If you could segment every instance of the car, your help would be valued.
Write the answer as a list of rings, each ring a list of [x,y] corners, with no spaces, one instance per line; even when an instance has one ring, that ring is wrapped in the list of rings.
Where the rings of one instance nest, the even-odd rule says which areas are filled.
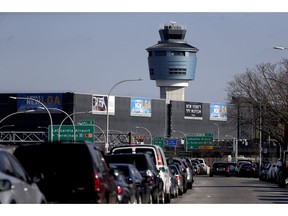
[[[201,174],[207,174],[207,165],[204,159],[202,158],[196,158],[194,159],[200,162],[200,166],[202,167],[201,172]]]
[[[276,163],[272,163],[272,164],[269,168],[269,169],[267,173],[267,181],[272,182],[270,183],[275,183],[276,181],[276,175],[277,165]]]
[[[135,191],[135,195],[137,202],[137,204],[148,204],[152,203],[151,193],[148,182],[142,177],[139,171],[134,165],[130,164],[109,163],[109,167],[114,166],[112,167],[116,167],[119,170],[121,170],[126,179],[126,181],[130,188],[131,188]]]
[[[183,179],[183,193],[186,193],[188,189],[188,180],[187,176],[188,176],[186,167],[185,166],[182,160],[183,159],[172,157],[174,158],[169,158],[168,161],[169,161],[169,165],[172,164],[176,165],[179,170],[181,175]]]
[[[163,150],[160,146],[148,144],[132,144],[128,145],[118,145],[110,149],[110,153],[114,154],[115,153],[135,153],[133,154],[140,153],[146,153],[150,155],[155,165],[159,171],[160,177],[161,177],[164,184],[163,191],[164,195],[163,200],[164,198],[164,203],[170,203],[171,195],[170,193],[171,189],[171,184],[169,179],[168,168],[165,155]]]
[[[172,172],[172,173],[175,177],[177,181],[178,189],[178,193],[179,195],[183,195],[184,193],[184,182],[183,177],[177,165],[175,164],[170,164],[168,165]]]
[[[213,162],[212,167],[211,165],[209,176],[212,177],[215,175],[223,175],[227,177],[231,176],[230,175],[230,167],[228,163],[224,161],[220,161],[216,162]]]
[[[28,175],[26,171],[21,164],[13,154],[4,148],[0,147],[0,204],[33,204],[35,203],[42,204],[46,203],[46,199],[43,193],[41,192],[36,183],[38,179],[33,179]]]
[[[168,166],[168,171],[170,178],[171,185],[171,189],[170,194],[171,194],[171,198],[177,198],[179,193],[178,194],[179,190],[178,181],[171,168],[171,167]]]
[[[93,144],[86,142],[50,142],[26,144],[18,147],[15,149],[14,154],[21,163],[31,177],[37,176],[41,178],[37,185],[44,194],[48,203],[89,203],[100,204],[109,203],[114,204],[118,203],[117,194],[117,185],[105,161],[103,152]]]
[[[136,204],[137,202],[136,196],[135,187],[130,187],[126,181],[126,177],[124,176],[122,171],[117,168],[117,166],[112,165],[114,164],[109,164],[109,167],[111,171],[111,174],[112,172],[117,185],[117,191],[118,203],[123,204]]]
[[[194,175],[200,175],[200,170],[201,172],[199,164],[196,162],[191,160],[192,168],[193,166],[193,171]]]
[[[236,176],[243,177],[254,177],[255,173],[255,167],[253,167],[252,163],[242,163],[240,166]]]
[[[234,175],[235,177],[235,169],[237,165],[236,162],[227,162],[227,163],[229,166],[229,173],[230,175]]]
[[[138,169],[142,177],[148,182],[151,193],[152,199],[152,203],[156,204],[160,203],[164,203],[163,182],[155,165],[151,158],[148,154],[144,153],[139,153],[135,154],[131,153],[126,153],[124,154],[120,153],[118,154],[107,154],[105,155],[105,159],[109,164],[112,163],[123,163],[128,164],[126,163],[132,164]]]

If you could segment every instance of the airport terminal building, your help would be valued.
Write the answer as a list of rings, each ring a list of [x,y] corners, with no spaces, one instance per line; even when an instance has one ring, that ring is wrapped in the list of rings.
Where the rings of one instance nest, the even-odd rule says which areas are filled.
[[[93,142],[97,144],[105,143],[107,128],[107,104],[109,104],[108,115],[109,113],[109,143],[135,143],[139,142],[150,143],[154,143],[158,140],[164,140],[163,145],[174,147],[175,143],[174,141],[177,140],[176,146],[185,139],[195,136],[201,138],[209,136],[207,142],[202,147],[206,144],[212,145],[211,141],[215,142],[219,140],[232,139],[237,136],[237,119],[228,115],[230,107],[226,104],[183,101],[171,101],[167,104],[166,99],[159,99],[136,97],[114,96],[109,95],[109,103],[107,103],[107,95],[89,94],[68,92],[48,93],[4,93],[0,94],[0,143],[9,143],[43,141],[44,137],[49,140],[53,137],[52,141],[58,139],[62,140],[75,138],[69,135],[69,130],[73,135],[73,130],[72,126],[79,130],[85,126],[90,126],[94,130],[81,133],[75,135],[79,141],[80,136],[91,138],[91,133],[93,133]],[[126,140],[129,134],[133,139]],[[64,131],[59,131],[61,126]],[[65,139],[64,135],[70,137]]]

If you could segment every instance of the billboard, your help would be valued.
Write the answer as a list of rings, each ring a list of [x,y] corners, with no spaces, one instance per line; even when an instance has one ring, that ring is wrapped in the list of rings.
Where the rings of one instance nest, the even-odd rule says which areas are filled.
[[[106,115],[107,113],[107,100],[108,96],[101,95],[97,95],[93,94],[92,97],[92,114],[99,114]],[[108,111],[109,115],[115,115],[115,96],[109,96]]]
[[[211,103],[210,104],[210,120],[221,121],[227,121],[227,104]]]
[[[48,109],[51,108],[62,109],[62,94],[60,93],[40,93],[38,94],[17,94],[17,111],[37,110],[37,113],[42,112],[46,112],[48,111],[39,109],[39,107],[43,107],[42,104],[48,108]],[[53,112],[59,112],[61,111],[53,110],[48,110],[52,113]],[[24,99],[24,98],[28,98],[29,99]]]
[[[130,98],[130,115],[133,116],[147,117],[151,117],[151,110],[152,100],[149,98]]]
[[[203,106],[203,104],[202,103],[194,102],[185,102],[185,112],[184,119],[188,119],[203,120],[202,112]]]

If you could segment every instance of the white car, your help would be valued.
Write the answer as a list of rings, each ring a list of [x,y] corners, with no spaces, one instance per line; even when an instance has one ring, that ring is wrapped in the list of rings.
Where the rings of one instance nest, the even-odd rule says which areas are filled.
[[[35,182],[32,181],[14,155],[13,155],[5,149],[0,147],[0,204],[11,204],[22,203],[20,204],[46,203],[46,199],[42,193],[39,189]]]
[[[201,174],[207,174],[207,165],[204,159],[202,158],[194,158],[200,162],[200,166],[202,166],[203,173]]]

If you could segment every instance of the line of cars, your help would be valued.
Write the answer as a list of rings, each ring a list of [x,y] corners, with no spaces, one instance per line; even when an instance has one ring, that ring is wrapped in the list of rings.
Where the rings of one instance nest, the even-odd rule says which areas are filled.
[[[238,160],[237,162],[217,161],[212,164],[210,168],[209,176],[212,177],[215,175],[223,175],[227,177],[231,176],[244,177],[258,177],[258,165],[250,160]]]
[[[113,147],[108,154],[104,154],[101,150],[91,143],[81,142],[56,142],[52,143],[35,143],[23,145],[16,148],[13,154],[0,147],[0,203],[96,203],[100,204],[109,203],[115,204],[120,203],[142,204],[155,203],[170,203],[171,198],[175,198],[184,193],[191,188],[194,181],[191,165],[183,159],[175,158],[166,158],[163,151],[159,146],[153,145],[121,145]]]

